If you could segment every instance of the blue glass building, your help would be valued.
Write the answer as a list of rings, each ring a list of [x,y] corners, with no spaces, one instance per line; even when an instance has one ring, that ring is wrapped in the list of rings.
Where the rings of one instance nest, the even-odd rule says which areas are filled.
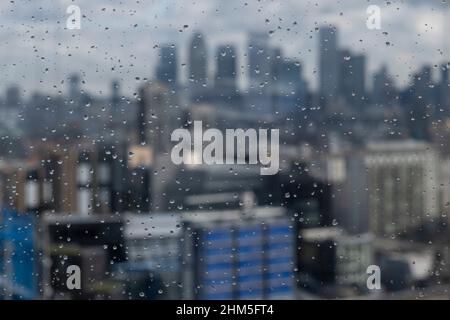
[[[294,297],[294,235],[288,219],[276,209],[254,208],[256,214],[249,218],[243,218],[238,211],[226,211],[218,213],[201,213],[193,215],[187,219],[184,225],[183,276],[184,298],[191,299],[288,299]]]

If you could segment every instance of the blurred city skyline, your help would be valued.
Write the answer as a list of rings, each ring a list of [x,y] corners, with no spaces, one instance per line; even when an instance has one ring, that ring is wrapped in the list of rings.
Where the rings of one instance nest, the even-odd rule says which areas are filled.
[[[371,75],[385,63],[399,88],[410,84],[411,76],[422,64],[436,65],[445,62],[449,43],[445,37],[449,26],[445,18],[450,12],[449,2],[437,1],[373,1],[369,2],[349,1],[342,3],[327,1],[317,4],[296,1],[282,2],[264,2],[259,5],[242,2],[203,1],[179,5],[176,1],[123,4],[119,1],[97,4],[87,1],[42,1],[38,4],[21,1],[0,4],[2,40],[10,49],[0,53],[3,77],[0,86],[1,91],[12,85],[20,85],[24,97],[36,91],[52,95],[63,89],[64,83],[70,74],[79,72],[93,95],[108,94],[111,80],[119,80],[122,84],[123,93],[129,95],[134,93],[143,80],[149,79],[156,69],[159,47],[164,44],[173,43],[178,47],[178,66],[180,70],[180,79],[186,79],[187,50],[192,34],[196,31],[203,32],[210,57],[214,55],[217,47],[223,44],[233,44],[236,48],[239,86],[244,89],[248,78],[246,57],[248,34],[254,30],[269,34],[272,45],[281,47],[286,56],[299,60],[303,67],[303,73],[311,89],[316,90],[318,86],[318,28],[324,25],[334,25],[339,29],[338,40],[341,46],[367,56],[367,75]],[[68,15],[65,10],[69,4],[79,5],[82,15],[81,30],[66,30],[65,26]],[[366,9],[371,3],[381,6],[381,30],[368,30],[365,23],[368,16]],[[213,70],[213,58],[209,69]]]
[[[5,48],[0,54],[2,77],[0,88],[0,299],[335,299],[448,298],[450,281],[450,67],[447,17],[450,12],[448,1],[324,1],[320,3],[291,1],[228,2],[215,0],[194,2],[159,1],[127,3],[119,1],[16,1],[0,4],[0,30]],[[370,5],[380,5],[381,29],[370,30]],[[67,274],[75,265],[81,286],[69,285]],[[80,22],[75,13],[81,9],[81,30],[71,30]]]

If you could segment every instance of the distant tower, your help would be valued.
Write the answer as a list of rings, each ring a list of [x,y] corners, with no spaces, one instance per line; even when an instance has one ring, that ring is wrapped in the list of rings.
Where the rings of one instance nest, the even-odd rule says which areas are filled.
[[[177,51],[175,45],[165,45],[161,47],[160,52],[159,63],[157,67],[156,73],[156,77],[159,82],[166,85],[170,87],[176,87],[177,83]]]
[[[363,101],[365,93],[365,56],[361,54],[357,55],[353,54],[348,50],[341,50],[339,57],[339,72],[338,76],[339,92],[345,99],[350,104],[354,106],[360,105]]]
[[[249,91],[245,98],[246,102],[246,107],[257,112],[268,113],[273,113],[274,107],[273,102],[270,96],[270,92],[272,85],[271,81],[273,77],[272,73],[273,65],[275,62],[276,51],[270,46],[268,34],[259,32],[253,32],[249,34],[247,58],[248,58],[248,67]]]
[[[215,79],[215,85],[216,89],[220,90],[229,91],[234,91],[236,88],[236,56],[234,47],[230,45],[223,45],[218,48],[216,57],[217,65]]]
[[[69,99],[74,102],[79,102],[81,97],[80,81],[81,83],[80,76],[77,74],[71,74],[68,79],[68,81]]]
[[[264,86],[270,80],[271,66],[272,60],[274,53],[269,44],[268,34],[264,33],[257,32],[249,34],[248,51],[248,56],[249,76],[250,84],[251,88],[260,90],[263,84]]]
[[[334,26],[320,28],[319,33],[319,88],[321,96],[328,100],[335,98],[338,91],[339,73],[337,41],[337,31]]]
[[[190,44],[188,56],[189,62],[188,69],[189,85],[191,92],[191,96],[195,99],[204,92],[204,88],[207,84],[208,68],[208,61],[207,50],[204,38],[202,34],[197,32],[193,36]]]
[[[9,107],[16,107],[21,104],[21,99],[20,90],[18,86],[10,86],[6,91],[6,105]]]
[[[302,71],[301,65],[299,61],[284,58],[281,53],[277,53],[277,58],[273,66],[273,75],[274,83],[272,93],[272,97],[274,104],[275,110],[284,116],[287,112],[291,112],[291,117],[298,113],[297,109],[301,103],[305,103],[307,92],[307,86],[301,75]]]
[[[301,65],[298,61],[290,59],[284,58],[281,56],[276,62],[273,67],[273,73],[276,84],[275,90],[281,91],[285,94],[297,89],[301,82],[302,81],[301,76]]]
[[[120,84],[117,80],[113,80],[111,84],[111,98],[112,116],[118,115],[117,114],[119,113],[120,101]]]
[[[139,97],[140,99],[138,103],[137,123],[137,135],[138,143],[142,145],[146,145],[147,143],[147,136],[146,132],[147,126],[147,110],[146,91],[145,87],[141,87],[139,90]]]
[[[395,96],[395,89],[394,84],[391,78],[388,73],[386,66],[382,66],[380,70],[374,74],[373,78],[372,99],[373,103],[380,105],[388,105],[394,100]]]
[[[413,82],[410,90],[411,100],[409,106],[409,112],[408,116],[414,119],[414,121],[408,121],[411,137],[418,140],[425,140],[429,141],[431,138],[430,128],[432,113],[429,111],[430,107],[433,103],[433,92],[434,90],[432,78],[432,67],[428,65],[421,67],[420,71],[413,75]]]
[[[178,109],[173,101],[173,96],[165,85],[158,83],[150,83],[143,86],[140,90],[140,99],[138,115],[138,140],[141,145],[151,145],[155,153],[161,153],[170,151],[171,145],[170,135],[173,130],[179,126],[179,118]]]
[[[449,68],[449,64],[445,63],[444,62],[441,66],[440,80],[439,91],[439,101],[441,106],[444,107],[448,107],[450,103],[450,89]]]

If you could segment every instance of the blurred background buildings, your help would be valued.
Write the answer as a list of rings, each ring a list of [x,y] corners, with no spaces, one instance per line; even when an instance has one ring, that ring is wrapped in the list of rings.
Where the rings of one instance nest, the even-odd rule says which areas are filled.
[[[83,75],[75,72],[66,79],[66,93],[54,96],[37,93],[27,98],[22,96],[19,81],[4,92],[0,105],[0,297],[6,299],[225,299],[387,298],[448,297],[450,263],[448,215],[450,208],[450,106],[449,65],[445,59],[414,69],[409,86],[399,88],[386,65],[371,75],[367,71],[367,54],[340,47],[339,29],[331,24],[319,27],[317,48],[319,88],[314,91],[306,79],[303,62],[285,55],[283,47],[272,42],[266,32],[249,32],[246,50],[248,81],[244,89],[238,84],[242,73],[239,52],[232,43],[224,43],[211,50],[207,31],[194,31],[186,48],[174,43],[161,44],[155,73],[137,87],[135,97],[123,95],[120,78],[111,82],[109,95],[96,95],[83,85]],[[224,130],[228,128],[280,128],[280,171],[274,176],[260,176],[259,165],[174,165],[170,159],[170,135],[175,128],[191,129],[195,120],[202,120],[205,126]],[[68,290],[65,285],[67,265],[78,264],[82,271],[82,290]],[[366,285],[369,265],[380,265],[382,272],[382,290],[370,291]],[[187,66],[181,65],[179,55],[184,50],[187,55]],[[186,79],[182,78],[180,68],[188,70]]]

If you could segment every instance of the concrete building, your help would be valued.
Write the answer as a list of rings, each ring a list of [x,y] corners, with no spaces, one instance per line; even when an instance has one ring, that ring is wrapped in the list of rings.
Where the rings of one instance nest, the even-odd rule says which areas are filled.
[[[368,144],[366,148],[348,155],[346,161],[347,178],[342,187],[342,191],[339,196],[335,198],[337,208],[337,222],[348,231],[354,233],[361,233],[369,231],[380,237],[397,236],[413,232],[425,224],[432,222],[439,215],[438,196],[438,156],[431,145],[423,142],[411,141],[391,141],[387,142],[373,142]]]

